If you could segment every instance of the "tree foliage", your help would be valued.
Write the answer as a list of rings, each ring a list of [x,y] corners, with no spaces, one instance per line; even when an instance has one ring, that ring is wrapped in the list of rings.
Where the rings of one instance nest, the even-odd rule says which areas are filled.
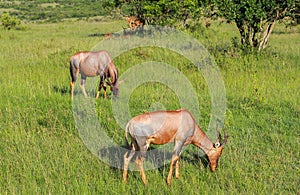
[[[66,18],[86,19],[90,17],[107,15],[108,14],[119,16],[119,11],[122,15],[131,16],[129,15],[137,16],[144,20],[147,24],[169,26],[177,28],[187,28],[191,31],[198,31],[201,27],[202,19],[207,17],[212,18],[224,18],[229,22],[235,23],[240,33],[240,41],[243,46],[255,48],[261,50],[265,48],[274,27],[277,22],[287,18],[294,24],[299,24],[300,18],[300,0],[200,0],[127,0],[75,0],[71,1],[55,0],[46,0],[26,1],[22,0],[20,1],[0,1],[0,7],[5,11],[9,12],[9,15],[3,15],[2,27],[9,29],[15,26],[18,18],[24,21],[37,21],[56,22]]]
[[[185,0],[186,1],[176,0],[156,0],[152,1],[144,0],[126,0],[122,1],[118,1],[117,5],[120,5],[120,10],[123,15],[133,15],[137,16],[146,21],[147,24],[164,25],[175,27],[187,27],[189,21],[197,21],[201,18],[202,14],[202,8],[204,7],[205,1]]]
[[[296,23],[299,23],[299,2],[296,0],[206,0],[202,1],[196,0],[187,0],[183,1],[179,0],[156,0],[152,1],[146,0],[116,0],[116,6],[120,7],[121,12],[125,15],[133,15],[138,16],[143,19],[149,24],[166,25],[174,27],[189,27],[191,23],[198,25],[201,18],[204,17],[212,17],[216,18],[220,17],[224,18],[229,22],[234,22],[239,30],[241,38],[241,45],[248,46],[261,50],[265,48],[274,27],[275,23],[288,17],[289,18]]]
[[[268,40],[274,28],[275,23],[287,17],[289,17],[295,21],[297,15],[296,10],[296,0],[230,0],[214,0],[215,6],[218,16],[225,18],[229,22],[235,22],[236,25],[240,33],[241,39],[241,44],[262,50],[266,47]]]

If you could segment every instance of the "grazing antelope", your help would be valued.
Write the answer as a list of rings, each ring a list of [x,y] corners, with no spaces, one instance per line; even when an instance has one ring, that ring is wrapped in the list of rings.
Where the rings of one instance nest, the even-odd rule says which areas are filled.
[[[86,77],[91,77],[100,76],[100,81],[96,98],[98,98],[100,94],[100,91],[103,87],[104,91],[104,98],[106,98],[106,82],[110,87],[113,95],[118,96],[118,86],[117,82],[118,78],[118,73],[116,68],[108,52],[103,50],[104,51],[90,52],[78,52],[70,57],[70,73],[72,80],[70,85],[71,91],[71,97],[73,100],[74,86],[76,81],[79,73],[81,74],[81,81],[80,86],[85,97],[87,97],[87,94],[85,90],[84,85],[86,81]],[[107,80],[109,77],[110,81]]]
[[[131,30],[135,30],[139,27],[142,27],[144,25],[143,21],[139,18],[135,16],[131,16],[129,17],[125,17],[126,22],[128,23]]]
[[[123,180],[127,182],[128,167],[130,162],[136,151],[140,151],[136,158],[136,163],[144,184],[147,184],[147,180],[143,168],[143,162],[145,158],[147,149],[148,149],[150,144],[165,144],[173,141],[175,144],[170,165],[169,173],[167,179],[167,184],[170,185],[173,173],[174,166],[176,167],[175,174],[176,178],[180,178],[179,167],[179,158],[181,153],[182,147],[187,145],[192,144],[203,150],[207,157],[209,162],[210,169],[212,172],[216,170],[218,165],[218,160],[227,141],[228,137],[226,133],[224,133],[225,138],[222,144],[220,144],[221,138],[219,131],[218,131],[218,139],[216,143],[212,142],[197,124],[190,112],[184,109],[181,109],[173,111],[157,111],[139,115],[131,119],[126,126],[126,135],[125,135],[127,146],[132,151],[127,151],[124,156],[124,165]],[[128,133],[132,141],[130,145],[128,143]]]

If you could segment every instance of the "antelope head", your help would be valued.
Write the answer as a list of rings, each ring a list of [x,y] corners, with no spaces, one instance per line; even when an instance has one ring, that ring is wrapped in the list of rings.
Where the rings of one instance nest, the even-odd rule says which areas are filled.
[[[124,79],[123,79],[119,81],[117,81],[114,85],[111,81],[107,81],[107,83],[110,87],[110,89],[115,97],[118,97],[119,93],[119,89],[120,85],[124,82]]]
[[[217,135],[218,137],[216,142],[214,143],[212,148],[208,151],[207,156],[207,157],[209,161],[210,170],[213,172],[217,169],[218,165],[218,160],[222,153],[222,151],[228,139],[228,136],[224,130],[224,139],[222,145],[221,142],[221,136],[219,131],[217,131]]]

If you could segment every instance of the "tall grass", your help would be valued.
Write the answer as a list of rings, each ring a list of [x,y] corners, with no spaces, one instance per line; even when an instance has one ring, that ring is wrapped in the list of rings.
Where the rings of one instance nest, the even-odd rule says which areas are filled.
[[[213,24],[211,28],[197,37],[212,53],[222,72],[227,94],[227,114],[226,129],[230,137],[219,163],[219,170],[212,174],[202,161],[200,152],[192,146],[188,146],[183,152],[181,160],[181,180],[173,179],[171,187],[164,184],[170,165],[154,170],[145,171],[149,181],[149,186],[144,186],[138,172],[129,172],[129,182],[126,186],[121,180],[122,170],[112,168],[100,160],[89,151],[81,140],[75,127],[69,90],[70,77],[68,64],[69,56],[80,50],[88,50],[102,40],[103,36],[87,36],[91,34],[101,34],[117,31],[122,28],[123,21],[105,23],[71,22],[52,24],[28,24],[28,28],[22,31],[0,31],[0,86],[1,90],[0,109],[0,193],[62,193],[149,194],[214,193],[221,194],[225,193],[262,194],[270,193],[287,194],[299,194],[299,124],[300,106],[299,49],[299,28],[288,29],[278,26],[271,38],[269,48],[261,54],[243,54],[232,47],[231,38],[238,35],[236,30],[232,24]],[[210,115],[210,96],[204,81],[199,82],[187,61],[178,55],[151,48],[131,51],[115,59],[115,63],[121,74],[133,65],[140,62],[159,58],[177,67],[188,76],[198,94],[201,113],[200,126],[206,130]],[[149,83],[141,86],[134,91],[129,104],[133,114],[161,108],[176,109],[179,105],[171,90],[158,83]],[[119,145],[123,145],[123,131],[116,123],[112,114],[110,100],[99,99],[96,103],[100,118],[105,130]]]

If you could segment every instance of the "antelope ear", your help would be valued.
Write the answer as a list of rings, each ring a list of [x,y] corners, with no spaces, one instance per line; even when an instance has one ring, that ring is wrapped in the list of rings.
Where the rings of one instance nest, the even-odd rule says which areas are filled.
[[[220,147],[220,142],[218,140],[215,144],[214,142],[214,146],[213,144],[214,148],[216,148]]]

